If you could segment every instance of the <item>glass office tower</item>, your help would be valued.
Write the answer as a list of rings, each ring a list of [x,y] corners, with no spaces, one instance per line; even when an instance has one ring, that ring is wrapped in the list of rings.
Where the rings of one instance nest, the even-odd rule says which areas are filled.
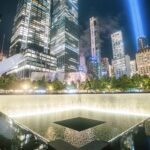
[[[50,15],[51,1],[49,0],[20,0],[18,1],[17,12],[15,17],[14,24],[12,34],[10,50],[10,56],[11,56],[18,53],[22,53],[24,56],[24,61],[13,71],[23,78],[30,78],[32,72],[49,72],[56,69],[56,58],[51,55],[50,54]]]
[[[79,31],[78,18],[78,0],[53,0],[52,3],[52,15],[51,38],[51,54],[56,56],[57,58],[57,67],[58,71],[63,72],[73,72],[78,71],[79,65],[79,34],[78,29]]]

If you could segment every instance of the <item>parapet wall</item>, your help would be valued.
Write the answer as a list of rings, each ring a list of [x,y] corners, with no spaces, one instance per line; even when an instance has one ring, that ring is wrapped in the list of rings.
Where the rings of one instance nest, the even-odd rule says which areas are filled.
[[[149,115],[150,113],[150,94],[144,94],[140,93],[142,94],[90,94],[85,94],[77,95],[79,94],[73,95],[0,95],[0,111],[8,115],[19,113],[25,114],[32,111],[33,112],[43,112],[47,110],[47,112],[52,110],[54,111],[66,109],[76,109],[80,107],[80,108],[85,109],[103,111],[110,112],[112,111],[128,113],[133,113]]]
[[[150,94],[145,94],[141,93],[139,94],[113,94],[91,95],[81,95],[82,104],[84,105],[88,105],[88,107],[94,107],[103,109],[114,110],[129,112],[142,113],[146,113],[150,114]]]

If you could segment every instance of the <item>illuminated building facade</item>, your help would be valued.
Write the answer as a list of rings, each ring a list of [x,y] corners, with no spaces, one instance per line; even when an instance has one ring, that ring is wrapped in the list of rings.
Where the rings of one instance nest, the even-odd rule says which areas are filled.
[[[7,74],[5,73],[10,73],[10,75],[13,68],[13,73],[15,68],[16,68],[16,65],[17,67],[19,63],[23,62],[24,58],[23,55],[19,54],[15,54],[17,55],[14,55],[8,58],[4,58],[4,56],[2,62],[0,62],[0,75]]]
[[[51,37],[51,54],[56,56],[57,58],[57,69],[58,71],[67,72],[75,72],[78,70],[79,66],[79,34],[78,29],[79,31],[78,16],[78,0],[53,0],[52,5],[52,18]]]
[[[130,76],[130,57],[127,55],[125,55],[125,56],[119,59],[112,60],[112,63],[114,71],[114,75],[117,79],[124,75]]]
[[[119,31],[111,35],[112,42],[113,56],[113,60],[112,62],[114,70],[114,74],[116,78],[120,78],[121,76],[126,75],[130,76],[130,57],[127,55],[125,55],[125,52],[123,40],[123,36],[121,31]]]
[[[0,63],[3,59],[3,54],[4,53],[0,52]]]
[[[101,57],[100,42],[100,27],[98,19],[94,17],[91,17],[90,20],[90,29],[91,45],[91,65],[90,65],[93,69],[92,74],[95,74],[97,78],[100,78],[101,76]]]
[[[79,71],[82,72],[87,73],[86,59],[85,58],[84,54],[80,54],[80,64]]]
[[[114,77],[114,70],[112,65],[109,65],[109,77]]]
[[[113,59],[119,59],[125,56],[125,53],[123,40],[123,36],[121,31],[117,31],[119,32],[115,32],[115,33],[111,35],[112,43],[113,55]]]
[[[130,61],[130,72],[131,70],[130,75],[131,77],[137,73],[136,61],[135,60],[131,60],[133,61]]]
[[[14,24],[12,32],[10,51],[10,56],[11,56],[15,54],[22,53],[24,56],[24,61],[20,63],[14,72],[18,74],[21,78],[30,78],[32,72],[48,72],[52,70],[55,70],[56,66],[56,58],[51,55],[50,54],[50,44],[49,46],[50,40],[50,12],[51,4],[50,0],[20,0],[18,1],[17,12],[14,20]]]
[[[109,68],[110,70],[109,66],[110,67],[109,63],[109,59],[106,57],[101,59],[101,63],[102,69],[101,68],[102,72],[101,70],[102,76],[110,77],[109,76]]]
[[[138,74],[143,75],[148,75],[150,78],[150,48],[146,48],[141,50],[136,54],[136,58],[137,68]]]

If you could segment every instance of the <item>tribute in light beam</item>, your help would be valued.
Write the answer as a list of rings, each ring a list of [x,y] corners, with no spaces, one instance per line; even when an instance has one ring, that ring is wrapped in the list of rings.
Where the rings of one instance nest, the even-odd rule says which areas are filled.
[[[134,35],[135,33],[136,45],[137,43],[137,39],[140,37],[145,37],[144,29],[143,28],[143,24],[141,12],[140,8],[141,2],[140,4],[141,0],[127,0],[128,2],[128,8],[129,8],[131,13],[131,17],[133,25]]]

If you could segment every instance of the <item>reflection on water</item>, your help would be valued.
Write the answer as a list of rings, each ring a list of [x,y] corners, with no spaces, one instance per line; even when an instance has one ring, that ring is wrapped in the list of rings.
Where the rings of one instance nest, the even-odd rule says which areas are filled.
[[[99,140],[108,141],[138,123],[145,119],[144,117],[140,117],[121,115],[110,114],[100,113],[85,111],[79,111],[74,111],[64,112],[58,113],[54,113],[49,115],[33,116],[28,117],[16,118],[17,121],[25,125],[31,129],[32,130],[36,132],[50,141],[53,141],[57,139],[61,139],[77,147],[80,147],[95,140]],[[93,119],[105,122],[105,123],[84,131],[80,132],[55,124],[54,122],[73,118],[77,118],[75,117],[82,117],[86,118]]]

